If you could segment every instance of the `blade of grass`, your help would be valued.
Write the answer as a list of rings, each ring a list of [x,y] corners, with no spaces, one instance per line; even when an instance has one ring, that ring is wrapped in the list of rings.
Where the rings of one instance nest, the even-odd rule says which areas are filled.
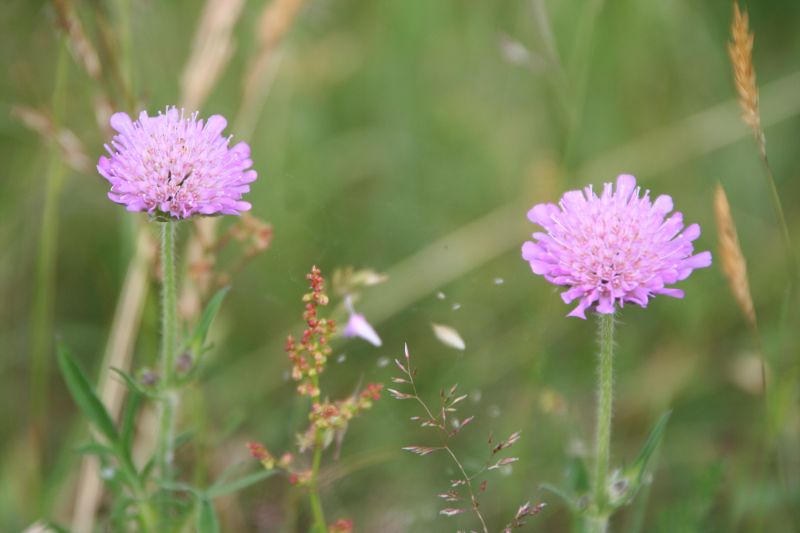
[[[60,148],[56,142],[49,146],[48,167],[47,171],[33,287],[33,304],[31,314],[31,365],[30,369],[31,441],[34,474],[33,487],[35,495],[42,494],[37,488],[42,476],[43,443],[46,439],[45,435],[49,400],[50,363],[53,346],[53,312],[55,297],[55,281],[57,260],[59,204],[65,169]],[[69,69],[67,41],[63,36],[59,41],[55,80],[52,101],[52,122],[56,132],[60,129],[66,97]],[[41,505],[39,497],[30,499]]]

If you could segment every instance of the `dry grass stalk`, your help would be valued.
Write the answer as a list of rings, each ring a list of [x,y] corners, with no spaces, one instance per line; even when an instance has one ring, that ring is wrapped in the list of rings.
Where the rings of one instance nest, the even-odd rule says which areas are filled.
[[[251,64],[245,78],[245,100],[255,97],[274,51],[293,23],[299,10],[306,0],[274,0],[264,7],[259,19],[258,30],[259,47],[256,58]]]
[[[183,72],[181,80],[183,105],[187,110],[194,111],[201,107],[219,78],[233,53],[235,46],[232,36],[233,29],[239,18],[244,4],[244,0],[207,0],[194,37],[191,53]]]
[[[81,141],[71,130],[64,128],[57,129],[52,118],[48,113],[23,105],[15,105],[10,112],[27,127],[41,136],[45,142],[57,145],[67,165],[75,171],[86,174],[92,173],[94,166],[88,157]]]
[[[70,51],[75,60],[95,83],[94,106],[97,123],[100,128],[109,132],[108,121],[112,113],[112,109],[116,107],[112,102],[111,90],[107,85],[103,75],[103,66],[98,52],[85,30],[72,4],[67,0],[53,0],[58,25],[64,33]]]
[[[80,20],[75,13],[73,8],[67,0],[54,0],[53,3],[56,12],[58,23],[66,35],[72,54],[85,70],[90,77],[96,81],[100,79],[101,73],[101,66],[98,54],[85,32]]]
[[[258,50],[255,58],[250,64],[244,76],[244,89],[242,102],[233,130],[239,135],[247,136],[254,126],[261,106],[267,95],[271,78],[268,74],[274,70],[275,51],[295,20],[300,9],[306,0],[273,0],[265,5],[259,18],[258,29]],[[216,240],[218,218],[206,218],[194,222],[194,232],[187,245],[185,255],[187,264],[192,265],[214,264],[215,258],[208,253],[209,245]],[[181,289],[179,308],[181,315],[186,319],[190,320],[198,316],[202,306],[202,302],[212,287],[212,271],[204,275],[197,274],[191,279],[187,276]],[[188,101],[189,95],[184,95],[184,101]]]
[[[750,326],[755,329],[757,324],[753,301],[749,286],[746,263],[738,239],[735,223],[732,217],[729,203],[725,192],[721,185],[717,184],[714,195],[714,209],[718,234],[718,245],[722,271],[728,281],[732,293],[745,318]]]
[[[749,28],[749,18],[747,12],[743,12],[739,7],[738,2],[734,2],[733,20],[731,24],[731,40],[728,44],[728,50],[733,69],[735,84],[742,113],[743,120],[751,129],[755,137],[762,155],[765,154],[765,137],[761,125],[759,109],[759,97],[755,71],[752,59],[752,52],[754,41],[754,35]]]
[[[280,56],[277,52],[279,45],[296,19],[301,7],[305,4],[305,0],[272,0],[264,8],[259,18],[257,34],[258,38],[258,48],[255,58],[249,65],[245,74],[242,104],[237,117],[235,130],[237,134],[247,136],[254,128],[262,105],[268,93]]]

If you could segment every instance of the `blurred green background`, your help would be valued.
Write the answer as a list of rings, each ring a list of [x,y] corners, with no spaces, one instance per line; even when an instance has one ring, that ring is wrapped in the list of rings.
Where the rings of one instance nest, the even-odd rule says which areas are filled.
[[[263,108],[240,117],[244,78],[258,51],[258,18],[267,3],[247,0],[232,34],[234,53],[200,112],[230,117],[229,132],[250,143],[259,177],[249,197],[254,215],[274,225],[273,245],[236,274],[216,327],[209,368],[185,405],[183,425],[198,428],[199,444],[185,460],[211,475],[247,456],[245,440],[262,440],[275,454],[290,448],[304,425],[304,403],[295,396],[282,346],[287,333],[299,334],[306,271],[315,263],[328,275],[347,264],[389,273],[389,282],[366,290],[357,305],[383,337],[383,348],[339,339],[325,382],[332,396],[346,395],[362,381],[388,382],[405,341],[419,369],[421,392],[434,400],[440,388],[456,383],[471,396],[460,411],[477,419],[455,442],[468,468],[482,465],[489,431],[500,437],[522,429],[514,468],[493,473],[482,508],[497,531],[526,499],[550,505],[527,525],[528,531],[569,531],[569,514],[555,497],[538,489],[542,482],[562,484],[574,453],[590,446],[594,411],[595,324],[565,317],[570,308],[520,258],[519,247],[533,229],[524,216],[533,203],[555,200],[565,190],[631,173],[656,194],[670,194],[687,221],[700,223],[704,231],[696,246],[717,252],[711,193],[719,180],[728,192],[745,256],[775,393],[768,408],[758,390],[758,343],[748,330],[717,264],[681,283],[686,299],[657,298],[647,310],[628,306],[620,316],[612,461],[631,461],[655,420],[666,409],[674,410],[648,490],[613,520],[613,531],[683,532],[800,531],[800,426],[796,300],[787,300],[783,249],[753,138],[739,117],[727,53],[731,2],[416,0],[307,0],[274,50],[269,88],[262,87]],[[108,137],[95,118],[95,97],[107,93],[114,108],[156,111],[181,100],[180,82],[203,7],[198,1],[82,0],[67,4],[100,52],[104,82],[93,80],[66,49],[54,6],[43,1],[7,0],[0,5],[0,155],[4,177],[0,183],[0,531],[19,531],[41,517],[69,522],[79,457],[75,450],[89,436],[55,369],[53,347],[56,336],[69,345],[92,376],[97,374],[127,266],[133,254],[135,223],[145,219],[106,200],[107,184],[92,169]],[[338,462],[328,458],[328,470],[347,474],[326,487],[323,498],[330,518],[352,517],[359,532],[427,532],[475,528],[471,515],[441,518],[438,497],[454,474],[445,456],[416,457],[399,449],[433,440],[409,421],[413,406],[385,397],[350,427]],[[800,61],[800,3],[771,0],[749,4],[768,153],[791,229],[800,240]],[[281,531],[279,524],[306,504],[284,479],[275,477],[219,504],[226,531]],[[64,153],[20,120],[19,106],[36,109],[73,133],[89,156],[84,173],[64,164]],[[152,365],[158,337],[157,281],[150,280],[132,366]],[[466,341],[463,353],[443,345],[432,334],[431,322],[454,326]],[[31,437],[38,411],[47,415],[43,435]],[[52,224],[51,241],[42,242],[42,224]],[[37,338],[45,361],[34,364]]]

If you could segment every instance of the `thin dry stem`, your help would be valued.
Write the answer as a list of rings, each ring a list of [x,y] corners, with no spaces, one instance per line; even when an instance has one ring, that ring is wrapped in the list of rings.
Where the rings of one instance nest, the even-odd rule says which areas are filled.
[[[753,33],[749,31],[749,18],[747,12],[740,9],[738,3],[734,1],[734,9],[731,27],[731,40],[728,44],[728,50],[733,70],[735,84],[738,96],[738,101],[742,111],[742,119],[750,127],[757,142],[761,153],[765,154],[765,137],[761,125],[759,109],[759,96],[752,56],[754,37]]]
[[[198,26],[195,33],[191,53],[183,72],[181,79],[183,106],[191,111],[198,110],[203,104],[220,77],[236,46],[232,37],[233,29],[239,18],[244,4],[244,0],[207,0]]]
[[[70,129],[57,127],[51,115],[44,111],[22,105],[15,105],[10,112],[27,127],[41,136],[45,142],[56,145],[61,152],[62,157],[69,167],[78,172],[88,174],[92,172],[94,167],[87,155],[82,142]]]
[[[99,81],[101,77],[101,64],[97,52],[85,32],[82,24],[75,12],[72,5],[66,0],[54,0],[53,4],[55,8],[58,23],[66,35],[70,50],[75,58],[93,80]]]
[[[233,129],[236,134],[247,136],[252,130],[258,117],[260,108],[267,96],[274,69],[277,48],[295,20],[300,9],[306,0],[273,0],[265,5],[260,16],[258,26],[258,50],[255,58],[248,67],[244,77],[244,88],[242,102]],[[186,261],[188,265],[213,263],[214,257],[206,252],[209,243],[214,243],[218,218],[205,218],[195,222],[192,235],[188,241],[185,253]],[[179,300],[180,313],[186,320],[198,317],[204,299],[212,287],[213,277],[210,270],[205,274],[190,280],[185,276]],[[196,96],[186,92],[183,98],[183,102],[191,102]],[[221,38],[223,32],[219,29],[215,38]],[[189,72],[189,64],[184,72]]]
[[[714,194],[714,210],[718,234],[718,245],[722,271],[728,281],[732,293],[749,326],[756,329],[757,321],[753,301],[749,285],[746,262],[740,246],[734,220],[732,216],[729,203],[725,192],[721,185],[717,184]]]
[[[275,50],[292,25],[299,10],[306,0],[274,0],[266,5],[259,19],[258,30],[259,48],[255,59],[251,64],[245,76],[244,101],[245,103],[255,97]]]
[[[756,142],[777,220],[779,224],[786,253],[786,260],[789,277],[794,281],[797,276],[797,260],[791,240],[780,197],[767,154],[765,133],[762,128],[759,107],[759,96],[752,56],[752,52],[754,41],[754,35],[749,29],[749,18],[747,12],[742,12],[739,7],[738,2],[734,2],[733,19],[731,25],[731,40],[728,45],[729,53],[734,73],[734,78],[743,120],[751,129]]]
[[[242,104],[237,117],[235,130],[241,135],[248,135],[254,128],[272,81],[280,55],[276,53],[280,44],[296,19],[299,12],[306,0],[274,0],[265,6],[259,18],[258,29],[258,50],[254,59],[249,65],[244,77],[244,84]]]

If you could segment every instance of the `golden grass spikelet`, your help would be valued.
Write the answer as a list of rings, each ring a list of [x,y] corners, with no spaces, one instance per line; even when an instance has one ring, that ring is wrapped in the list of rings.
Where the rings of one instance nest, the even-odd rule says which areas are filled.
[[[718,234],[718,247],[722,270],[729,283],[731,291],[736,301],[750,326],[756,328],[756,316],[748,280],[746,262],[739,244],[735,223],[732,217],[729,203],[725,192],[721,185],[717,184],[714,195],[714,210]]]
[[[752,130],[762,152],[764,151],[764,136],[760,121],[758,88],[756,82],[756,77],[752,57],[752,52],[754,41],[754,35],[749,29],[749,17],[746,11],[742,11],[739,7],[738,2],[734,2],[733,18],[731,24],[731,40],[728,44],[728,50],[733,69],[734,79],[743,120]]]

